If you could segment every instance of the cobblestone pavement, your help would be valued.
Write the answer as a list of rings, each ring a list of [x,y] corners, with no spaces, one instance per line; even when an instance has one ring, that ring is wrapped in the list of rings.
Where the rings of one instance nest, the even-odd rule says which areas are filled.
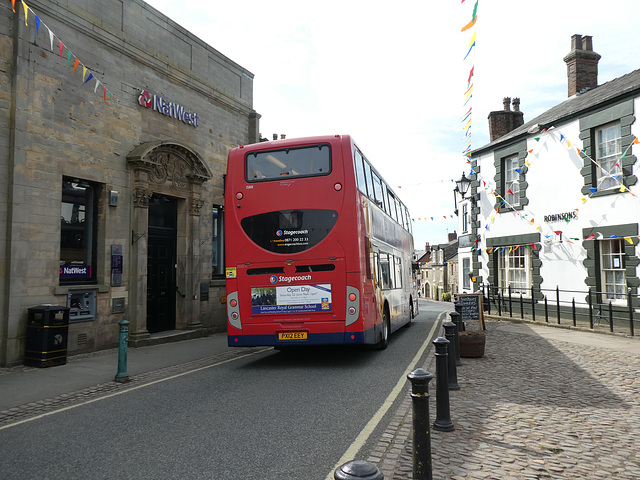
[[[571,479],[640,479],[640,354],[544,338],[530,333],[520,333],[503,327],[508,322],[488,321],[485,354],[482,358],[464,358],[456,373],[461,390],[449,391],[451,418],[456,428],[451,432],[431,431],[433,479],[498,479],[502,480]],[[386,480],[412,480],[412,412],[408,392],[406,397],[372,455],[366,460],[380,468]],[[435,379],[429,384],[431,423],[436,418]],[[432,357],[423,368],[435,375],[434,361]]]

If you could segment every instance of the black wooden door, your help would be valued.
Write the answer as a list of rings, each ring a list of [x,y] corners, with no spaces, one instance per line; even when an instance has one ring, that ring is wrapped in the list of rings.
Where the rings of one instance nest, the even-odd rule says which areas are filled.
[[[176,225],[177,215],[176,200],[169,197],[154,195],[149,203],[148,251],[147,272],[147,329],[151,333],[175,329],[176,317],[176,241],[177,234]]]

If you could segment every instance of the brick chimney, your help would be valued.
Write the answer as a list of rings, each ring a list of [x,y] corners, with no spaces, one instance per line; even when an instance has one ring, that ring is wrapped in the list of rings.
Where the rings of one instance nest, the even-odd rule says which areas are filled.
[[[598,85],[597,77],[598,73],[598,63],[601,56],[593,51],[592,37],[576,34],[571,37],[571,52],[563,58],[567,65],[568,87],[568,96],[571,97],[582,92],[583,90],[596,88]]]
[[[489,125],[490,141],[493,141],[503,136],[524,124],[524,114],[520,110],[520,98],[514,98],[512,103],[510,97],[505,97],[503,100],[503,110],[490,112],[488,117]],[[513,106],[513,112],[510,107],[510,106],[511,102]]]

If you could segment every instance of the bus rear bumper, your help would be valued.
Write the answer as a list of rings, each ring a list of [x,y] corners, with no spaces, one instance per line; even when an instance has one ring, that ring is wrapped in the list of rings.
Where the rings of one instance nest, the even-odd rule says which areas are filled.
[[[280,340],[277,334],[249,335],[228,335],[228,346],[233,347],[272,346],[277,347],[315,345],[357,345],[369,343],[373,343],[374,335],[373,330],[366,332],[341,332],[319,333],[307,333],[306,339],[300,340],[296,339],[284,340]]]

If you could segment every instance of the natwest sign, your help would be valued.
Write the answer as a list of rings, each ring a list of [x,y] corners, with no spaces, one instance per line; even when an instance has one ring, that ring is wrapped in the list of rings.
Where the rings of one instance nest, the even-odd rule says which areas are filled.
[[[138,99],[138,103],[143,107],[152,109],[167,116],[178,119],[189,125],[196,127],[198,126],[198,114],[186,110],[182,105],[172,102],[168,102],[163,98],[157,95],[151,93],[147,90],[141,90]]]

